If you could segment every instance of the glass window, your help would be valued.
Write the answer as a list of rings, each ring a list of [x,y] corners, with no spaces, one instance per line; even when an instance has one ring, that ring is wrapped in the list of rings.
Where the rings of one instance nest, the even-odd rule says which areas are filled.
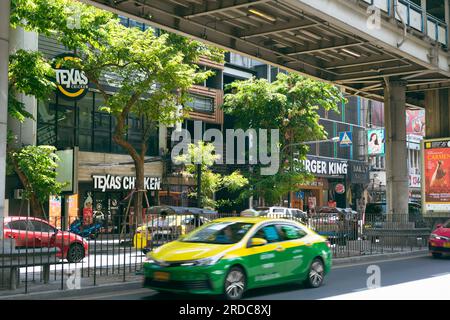
[[[84,98],[79,101],[78,101],[76,106],[78,111],[79,116],[78,125],[81,128],[92,129],[92,121],[93,97],[93,93],[89,92]]]
[[[9,228],[13,230],[30,231],[32,231],[32,226],[27,223],[27,220],[15,220],[17,221],[12,221],[8,223]]]
[[[90,130],[83,129],[79,129],[78,141],[78,145],[81,151],[91,151],[92,149],[92,131]]]
[[[39,101],[38,104],[38,122],[45,123],[54,123],[56,114],[56,106],[54,100],[50,101]]]
[[[72,127],[62,127],[58,126],[57,131],[57,148],[60,149],[69,148],[75,146],[75,129]]]
[[[358,125],[358,101],[359,97],[353,96],[348,96],[347,98],[348,102],[345,106],[345,122]]]
[[[55,228],[54,228],[48,224],[44,223],[40,221],[38,221],[34,220],[36,221],[31,221],[31,222],[34,227],[34,231],[37,232],[46,232],[51,233],[55,232]]]
[[[56,130],[54,125],[40,123],[38,126],[38,144],[41,145],[56,145]]]
[[[61,126],[75,126],[75,109],[73,106],[69,106],[58,104],[57,117],[57,124]]]
[[[191,95],[191,101],[188,101],[187,104],[190,107],[195,111],[204,112],[213,112],[214,110],[214,99],[212,98],[195,95]]]
[[[186,237],[181,241],[185,242],[202,243],[225,244],[233,244],[238,242],[246,235],[248,230],[254,225],[250,223],[232,222],[214,222],[209,224],[208,224],[201,227]]]
[[[111,135],[109,131],[95,131],[94,134],[94,138],[93,151],[96,152],[110,152],[111,146]]]
[[[96,131],[99,130],[110,130],[110,120],[111,118],[109,114],[103,113],[97,113],[97,111],[94,115],[94,128]]]
[[[267,240],[268,243],[279,242],[281,239],[279,234],[275,225],[270,225],[264,227],[260,229],[255,233],[254,238],[261,238]]]
[[[306,232],[298,227],[297,227],[290,225],[283,225],[279,227],[279,228],[281,232],[282,240],[292,240],[299,239],[305,236]]]

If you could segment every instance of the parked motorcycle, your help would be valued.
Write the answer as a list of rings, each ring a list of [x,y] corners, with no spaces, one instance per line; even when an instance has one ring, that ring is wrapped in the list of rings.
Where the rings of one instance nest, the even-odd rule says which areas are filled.
[[[69,226],[69,231],[78,235],[79,235],[84,238],[96,239],[101,230],[103,226],[101,223],[95,222],[90,225],[84,226],[83,227],[82,220],[78,219],[77,219]]]

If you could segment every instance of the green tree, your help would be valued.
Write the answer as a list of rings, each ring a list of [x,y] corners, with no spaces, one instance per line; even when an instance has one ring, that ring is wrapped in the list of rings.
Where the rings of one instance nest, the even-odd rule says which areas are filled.
[[[187,153],[177,156],[176,161],[185,165],[185,169],[183,175],[187,177],[194,178],[197,182],[198,168],[198,164],[200,164],[201,172],[201,202],[204,207],[214,209],[215,209],[218,203],[214,200],[214,196],[219,190],[226,189],[230,191],[237,191],[248,185],[249,181],[237,171],[232,172],[230,175],[222,175],[212,171],[211,167],[214,165],[215,161],[219,160],[221,156],[214,153],[214,145],[203,141],[198,141],[198,144],[189,144]],[[197,198],[197,192],[193,192],[188,196]]]
[[[252,195],[263,197],[269,203],[275,203],[279,201],[280,197],[295,189],[295,186],[309,181],[312,177],[301,168],[299,160],[304,160],[309,149],[308,145],[296,145],[303,142],[325,139],[327,135],[323,127],[319,123],[319,117],[317,110],[321,107],[327,110],[337,111],[337,106],[343,101],[344,97],[338,88],[330,84],[318,81],[296,74],[286,74],[280,73],[275,81],[271,83],[264,79],[251,79],[243,81],[236,81],[229,85],[230,92],[224,96],[224,103],[222,107],[225,113],[234,116],[236,127],[244,129],[278,129],[280,133],[280,168],[277,174],[269,176],[262,176],[259,172],[260,165],[256,165],[247,173],[253,187],[247,192],[247,196]]]
[[[202,55],[221,62],[224,54],[219,50],[210,48],[199,42],[167,33],[156,36],[152,29],[142,30],[123,26],[117,16],[105,11],[81,3],[68,0],[13,0],[11,21],[13,25],[20,25],[27,29],[55,37],[69,49],[75,50],[80,59],[64,62],[65,67],[75,67],[84,71],[90,81],[104,97],[103,110],[110,113],[116,120],[115,131],[113,137],[114,142],[126,150],[133,160],[135,166],[137,195],[134,204],[135,212],[142,212],[144,181],[144,163],[151,134],[157,124],[171,125],[187,117],[188,108],[179,109],[189,100],[188,90],[192,85],[200,83],[212,75],[211,71],[201,69],[197,64]],[[141,119],[141,140],[139,146],[133,145],[127,141],[127,120],[131,114]],[[104,86],[105,76],[109,76],[109,85],[116,88],[115,92],[108,91]],[[137,223],[140,223],[141,215],[137,214]]]
[[[56,169],[58,166],[59,157],[55,154],[56,148],[52,146],[33,146],[29,145],[22,148],[16,151],[9,151],[9,160],[24,187],[24,197],[30,200],[31,208],[34,214],[40,216],[47,218],[41,204],[45,203],[50,195],[59,195],[66,184],[57,182],[57,176]]]
[[[58,165],[58,156],[54,153],[55,148],[51,146],[21,146],[15,141],[16,137],[9,130],[7,143],[8,167],[16,173],[25,190],[24,197],[30,201],[31,210],[34,216],[45,217],[43,205],[50,195],[60,194],[63,184],[57,182],[55,170]],[[26,109],[23,103],[17,98],[18,94],[32,95],[39,99],[46,99],[55,87],[54,81],[49,80],[54,76],[54,71],[49,63],[39,52],[28,52],[24,50],[19,50],[10,55],[9,61],[8,80],[8,113],[11,118],[23,123],[27,119],[33,119],[33,117]]]

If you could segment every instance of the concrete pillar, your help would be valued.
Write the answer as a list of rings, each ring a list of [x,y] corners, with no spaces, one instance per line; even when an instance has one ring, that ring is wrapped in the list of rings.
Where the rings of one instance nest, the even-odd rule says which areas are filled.
[[[37,141],[37,99],[32,96],[27,96],[23,94],[18,94],[17,99],[23,103],[24,103],[26,111],[33,115],[34,119],[27,119],[22,123],[15,119],[9,117],[8,122],[8,127],[12,132],[16,138],[13,144],[14,147],[20,147],[23,145],[35,145]],[[29,32],[20,27],[16,29],[10,29],[9,50],[10,54],[14,54],[17,50],[22,49],[29,51],[38,51],[38,34],[34,32]]]
[[[385,88],[385,101],[384,105],[385,111],[386,149],[386,178],[387,182],[386,191],[387,213],[392,220],[389,221],[406,223],[408,220],[408,203],[409,199],[407,157],[406,128],[406,82],[400,80],[390,79]]]
[[[7,121],[8,88],[8,72],[9,50],[9,28],[10,6],[10,1],[0,1],[0,239],[3,239],[3,222],[4,212],[6,173],[6,155]]]
[[[446,137],[450,137],[450,94],[449,89],[442,89],[438,90],[431,90],[425,92],[426,120],[426,137],[429,139]]]

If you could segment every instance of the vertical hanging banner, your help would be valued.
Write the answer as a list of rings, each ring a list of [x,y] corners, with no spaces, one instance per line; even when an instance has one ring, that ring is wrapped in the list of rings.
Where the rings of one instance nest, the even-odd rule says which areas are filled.
[[[78,194],[76,194],[72,195],[66,196],[66,204],[68,216],[68,222],[70,222],[66,225],[69,225],[78,218]]]
[[[446,212],[450,211],[450,138],[441,138],[443,139],[424,140],[422,145],[423,163],[422,175],[424,176],[422,187],[422,199],[425,212]]]
[[[49,220],[50,224],[51,224],[58,228],[61,228],[61,197],[57,196],[50,196],[49,199]]]

